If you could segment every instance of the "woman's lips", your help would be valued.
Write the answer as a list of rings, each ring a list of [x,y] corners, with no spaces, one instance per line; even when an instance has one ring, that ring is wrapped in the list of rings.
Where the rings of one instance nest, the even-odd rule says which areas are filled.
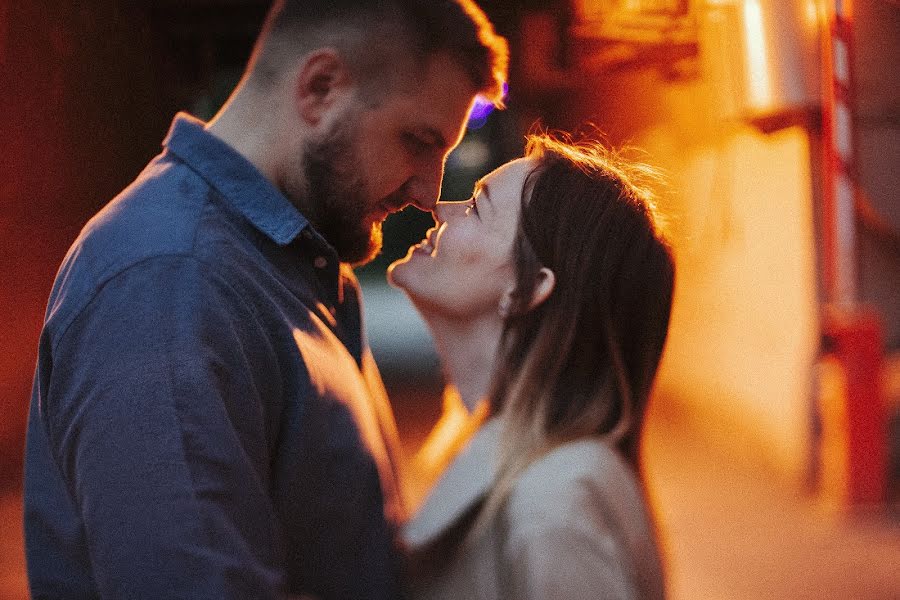
[[[413,247],[415,252],[423,253],[430,256],[434,253],[434,244],[437,228],[431,227],[426,233],[426,237],[420,242]]]
[[[412,248],[415,253],[421,253],[430,257],[434,249],[432,245],[426,240],[424,240]]]
[[[437,238],[438,227],[433,227],[425,232],[425,239],[415,245],[415,249],[419,252],[423,252],[429,256],[433,256]]]

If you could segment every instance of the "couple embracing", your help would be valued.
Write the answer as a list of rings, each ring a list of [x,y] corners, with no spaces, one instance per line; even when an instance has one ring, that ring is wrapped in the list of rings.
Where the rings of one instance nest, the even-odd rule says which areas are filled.
[[[437,202],[446,157],[459,141],[476,95],[501,103],[508,51],[480,9],[468,0],[284,0],[273,5],[243,78],[225,106],[208,124],[179,114],[159,154],[133,183],[88,223],[65,258],[51,294],[41,338],[27,437],[25,487],[26,558],[34,598],[469,598],[664,598],[662,567],[640,475],[638,450],[647,400],[666,336],[674,276],[673,261],[639,171],[598,146],[544,135],[530,136],[525,154],[484,177],[466,202]],[[446,376],[468,414],[465,425],[447,433],[450,458],[421,507],[406,506],[396,430],[381,380],[363,334],[359,289],[349,265],[363,264],[380,251],[382,220],[410,204],[434,214],[435,227],[388,271],[391,282],[407,294],[432,331]]]

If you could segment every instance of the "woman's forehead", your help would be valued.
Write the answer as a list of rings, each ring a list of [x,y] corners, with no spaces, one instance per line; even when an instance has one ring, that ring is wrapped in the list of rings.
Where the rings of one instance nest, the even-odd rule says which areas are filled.
[[[527,157],[523,157],[514,160],[501,166],[486,176],[476,184],[476,191],[487,192],[490,196],[490,200],[495,203],[499,202],[506,204],[511,201],[517,204],[520,200],[526,177],[535,167],[534,159]]]

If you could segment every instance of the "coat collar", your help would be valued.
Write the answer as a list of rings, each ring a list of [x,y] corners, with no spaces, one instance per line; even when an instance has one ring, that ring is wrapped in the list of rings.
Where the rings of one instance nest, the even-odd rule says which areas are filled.
[[[433,541],[454,524],[475,504],[485,497],[494,481],[496,476],[502,426],[500,419],[495,417],[487,421],[475,432],[438,481],[419,510],[403,529],[403,537],[407,546],[412,549],[421,548]]]

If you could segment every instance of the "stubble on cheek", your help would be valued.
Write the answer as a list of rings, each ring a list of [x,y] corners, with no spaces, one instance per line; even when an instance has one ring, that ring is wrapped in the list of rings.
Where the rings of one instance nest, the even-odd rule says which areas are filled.
[[[311,197],[310,204],[315,203],[315,220],[310,219],[318,230],[335,249],[342,261],[355,265],[365,264],[377,255],[382,245],[381,221],[372,221],[378,214],[373,214],[373,208],[367,200],[365,177],[359,175],[355,149],[352,143],[351,123],[345,123],[334,130],[326,140],[307,146],[304,169]]]

